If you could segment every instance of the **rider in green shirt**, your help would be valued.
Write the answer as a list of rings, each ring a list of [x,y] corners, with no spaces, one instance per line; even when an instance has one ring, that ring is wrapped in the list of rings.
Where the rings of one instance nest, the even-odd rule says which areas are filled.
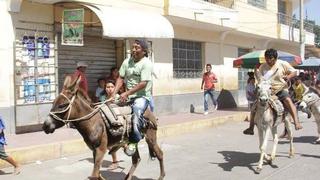
[[[152,79],[152,65],[151,61],[147,58],[148,54],[148,48],[147,43],[143,40],[139,39],[135,40],[132,46],[132,57],[128,58],[123,62],[119,71],[120,76],[118,78],[116,82],[116,86],[115,90],[113,94],[117,94],[120,88],[123,84],[126,78],[127,91],[123,92],[120,96],[120,102],[126,102],[128,101],[132,103],[133,116],[132,121],[133,126],[132,131],[129,135],[129,144],[125,149],[125,153],[130,156],[131,156],[136,152],[137,144],[143,137],[140,131],[145,125],[145,121],[143,115],[149,104],[150,99],[151,95]]]

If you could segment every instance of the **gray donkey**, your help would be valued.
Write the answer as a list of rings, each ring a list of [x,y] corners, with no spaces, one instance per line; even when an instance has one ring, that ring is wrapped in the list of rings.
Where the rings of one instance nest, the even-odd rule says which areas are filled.
[[[313,88],[309,88],[304,85],[306,90],[304,94],[303,95],[302,101],[299,105],[300,108],[304,110],[307,108],[309,108],[316,122],[318,130],[318,139],[313,143],[320,144],[320,96],[317,91]]]

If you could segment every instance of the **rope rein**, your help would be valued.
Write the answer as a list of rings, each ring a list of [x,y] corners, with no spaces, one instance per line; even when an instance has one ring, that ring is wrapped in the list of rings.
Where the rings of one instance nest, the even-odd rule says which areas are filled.
[[[71,114],[72,108],[72,106],[75,100],[76,96],[75,94],[71,99],[71,101],[65,94],[61,93],[59,94],[61,95],[68,100],[69,104],[67,108],[63,110],[59,111],[53,111],[55,112],[50,111],[49,114],[55,119],[61,121],[66,124],[69,122],[72,122],[84,120],[88,119],[95,115],[105,103],[112,101],[112,99],[111,98],[99,103],[95,103],[94,106],[95,104],[94,110],[88,114],[79,118],[73,119],[69,119]],[[56,115],[57,114],[61,114],[66,112],[69,111],[68,114],[67,119],[63,119]],[[85,101],[81,98],[79,98],[81,102],[82,102],[91,109],[92,109],[90,105]]]

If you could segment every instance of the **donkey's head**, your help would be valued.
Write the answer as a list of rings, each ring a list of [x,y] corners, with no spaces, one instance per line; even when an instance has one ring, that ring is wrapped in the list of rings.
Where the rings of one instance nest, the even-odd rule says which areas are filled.
[[[63,88],[61,92],[55,99],[53,102],[52,109],[51,107],[50,113],[47,117],[47,118],[44,122],[42,129],[48,134],[49,133],[53,133],[56,129],[61,127],[67,123],[67,122],[62,121],[61,119],[68,119],[70,115],[69,111],[76,97],[76,94],[79,88],[79,84],[81,79],[80,76],[76,79],[72,78],[72,76],[71,75],[67,75],[64,82]]]
[[[267,102],[271,97],[271,81],[262,79],[262,80],[259,81],[256,88],[257,94],[257,98],[260,103],[260,104],[265,105]]]
[[[319,98],[320,98],[315,89],[310,87],[311,88],[306,87],[303,83],[303,85],[305,89],[305,94],[304,92],[303,97],[301,103],[299,104],[299,108],[303,108],[302,109],[306,108],[311,105],[315,102],[319,100]]]

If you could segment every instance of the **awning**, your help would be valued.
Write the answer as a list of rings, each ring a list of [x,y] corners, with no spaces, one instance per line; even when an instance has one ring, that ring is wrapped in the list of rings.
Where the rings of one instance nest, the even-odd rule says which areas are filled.
[[[134,10],[122,8],[118,8],[105,6],[101,5],[94,5],[82,4],[92,10],[96,14],[100,20],[102,24],[103,28],[103,36],[110,37],[130,37],[153,38],[174,38],[174,31],[171,23],[164,17],[160,14],[145,12]]]

